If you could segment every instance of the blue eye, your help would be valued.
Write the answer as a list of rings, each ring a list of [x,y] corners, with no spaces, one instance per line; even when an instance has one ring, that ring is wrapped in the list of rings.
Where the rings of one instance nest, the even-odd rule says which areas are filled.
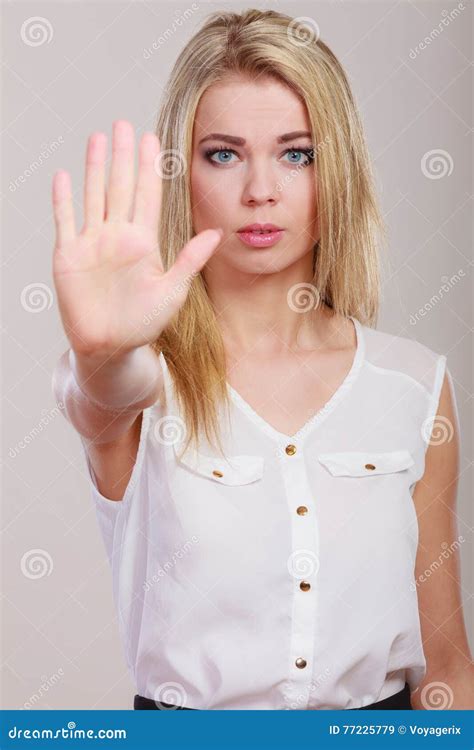
[[[298,166],[304,163],[304,166],[308,166],[312,162],[314,158],[313,149],[297,149],[289,148],[284,154],[299,155],[306,155],[306,161],[302,163],[301,159],[295,160],[290,160],[290,164],[291,163]]]
[[[230,155],[238,156],[237,152],[233,149],[222,147],[216,148],[206,149],[204,153],[206,159],[211,163],[221,165],[231,163]],[[314,159],[314,150],[311,148],[295,148],[289,147],[284,153],[284,155],[290,154],[293,155],[305,155],[307,159],[303,162],[300,158],[296,160],[292,159],[287,163],[299,166],[309,166]],[[222,158],[215,160],[212,158],[215,154]]]
[[[205,155],[208,160],[209,161],[216,164],[225,164],[230,162],[230,158],[226,158],[223,160],[217,160],[212,159],[212,155],[218,154],[219,156],[223,155],[233,154],[237,156],[236,152],[232,149],[222,148],[217,148],[215,149],[209,149],[205,151]]]

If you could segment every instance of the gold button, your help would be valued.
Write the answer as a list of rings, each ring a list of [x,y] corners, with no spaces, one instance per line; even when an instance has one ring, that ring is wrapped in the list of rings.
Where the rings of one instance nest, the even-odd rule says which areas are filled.
[[[365,468],[369,470],[374,470],[376,468],[374,464],[369,463],[365,465]]]
[[[305,659],[301,658],[297,658],[295,662],[296,666],[301,669],[305,667],[306,667],[307,663]]]
[[[301,515],[305,515],[308,511],[308,508],[305,506],[298,506],[296,510],[297,514]]]
[[[303,581],[301,582],[300,583],[300,588],[301,590],[306,592],[306,591],[310,590],[311,586],[310,583],[306,582],[307,581]]]
[[[296,452],[296,446],[292,444],[290,444],[286,446],[285,450],[288,455],[294,455]]]
[[[212,474],[217,477],[223,477],[223,473],[217,470],[213,470]]]

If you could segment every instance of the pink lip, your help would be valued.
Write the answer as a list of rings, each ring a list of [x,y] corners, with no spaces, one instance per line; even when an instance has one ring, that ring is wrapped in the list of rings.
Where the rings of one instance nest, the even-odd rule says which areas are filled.
[[[268,231],[264,233],[260,233],[253,231],[238,231],[237,236],[247,245],[254,248],[264,248],[269,247],[277,243],[283,235],[284,229],[278,229],[280,230]]]
[[[242,227],[237,230],[239,232],[243,232],[263,230],[270,231],[280,231],[281,227],[278,226],[271,223],[255,223],[247,225]]]

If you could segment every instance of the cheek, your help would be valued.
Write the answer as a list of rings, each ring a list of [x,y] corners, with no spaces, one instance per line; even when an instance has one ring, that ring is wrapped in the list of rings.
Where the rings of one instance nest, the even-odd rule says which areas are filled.
[[[314,181],[313,175],[305,174],[299,176],[291,185],[285,195],[284,200],[285,204],[290,207],[292,215],[302,224],[307,227],[312,223],[316,222],[317,218],[317,190]]]
[[[204,168],[204,169],[194,169],[191,174],[191,199],[193,214],[194,217],[203,221],[207,221],[216,217],[220,219],[225,216],[228,211],[231,197],[231,193],[235,190],[235,182],[233,185],[231,180],[227,180],[220,175],[213,174],[214,170]]]
[[[316,189],[313,175],[306,172],[297,176],[297,177],[290,186],[288,197],[294,204],[299,206],[301,212],[307,213],[314,209],[316,202]]]
[[[191,201],[193,209],[198,210],[204,195],[205,195],[205,182],[201,172],[198,168],[193,167],[191,171],[190,185],[191,187]]]

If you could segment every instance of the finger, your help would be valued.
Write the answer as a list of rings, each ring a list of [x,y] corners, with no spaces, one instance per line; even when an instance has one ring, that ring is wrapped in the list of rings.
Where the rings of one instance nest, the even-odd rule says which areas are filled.
[[[221,242],[224,232],[220,229],[205,230],[194,237],[188,242],[180,252],[172,267],[166,272],[165,276],[170,282],[172,286],[175,286],[183,284],[187,287],[195,276],[201,269],[217,249]]]
[[[146,132],[142,137],[139,148],[139,169],[135,197],[133,219],[135,223],[147,226],[153,229],[157,228],[161,202],[161,178],[155,166],[155,162],[160,150],[160,144],[158,138],[154,133]]]
[[[133,195],[134,179],[134,128],[128,121],[120,120],[113,123],[112,160],[109,179],[108,192],[106,198],[106,219],[114,221],[128,221],[131,201]]]
[[[53,177],[52,195],[53,209],[56,231],[56,247],[62,246],[76,237],[76,232],[75,219],[72,195],[71,181],[69,173],[63,170],[59,170]]]
[[[84,223],[86,228],[90,228],[95,227],[103,223],[104,219],[105,203],[105,165],[107,150],[107,137],[105,133],[98,132],[91,135],[88,141],[86,159],[86,169],[84,193]]]

